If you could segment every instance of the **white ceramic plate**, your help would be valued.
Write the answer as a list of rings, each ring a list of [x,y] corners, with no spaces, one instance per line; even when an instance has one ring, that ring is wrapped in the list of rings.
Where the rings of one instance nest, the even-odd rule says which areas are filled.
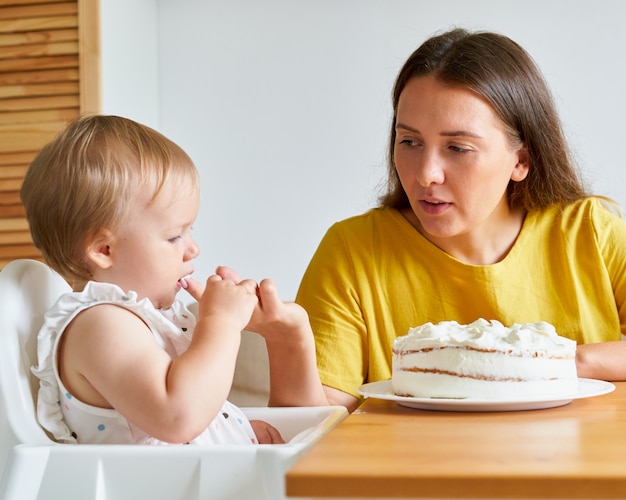
[[[597,396],[609,393],[615,390],[615,386],[609,382],[592,379],[579,378],[578,392],[571,394],[544,396],[536,398],[505,400],[450,399],[438,398],[419,398],[398,396],[393,393],[391,380],[368,383],[361,386],[358,391],[363,397],[396,401],[400,405],[412,408],[429,410],[479,412],[510,411],[529,410],[551,408],[570,404],[573,400]]]

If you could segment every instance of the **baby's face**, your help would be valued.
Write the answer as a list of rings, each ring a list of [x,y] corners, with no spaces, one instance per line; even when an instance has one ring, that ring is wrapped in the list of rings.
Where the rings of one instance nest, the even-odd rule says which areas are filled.
[[[171,305],[182,286],[181,279],[191,274],[194,270],[192,260],[199,255],[199,248],[191,236],[191,229],[198,213],[199,193],[196,186],[180,191],[166,184],[155,199],[151,200],[152,195],[149,189],[139,195],[127,221],[117,231],[110,249],[112,266],[108,269],[106,281],[115,283],[125,291],[134,290],[140,298],[148,297],[156,308],[166,308]]]

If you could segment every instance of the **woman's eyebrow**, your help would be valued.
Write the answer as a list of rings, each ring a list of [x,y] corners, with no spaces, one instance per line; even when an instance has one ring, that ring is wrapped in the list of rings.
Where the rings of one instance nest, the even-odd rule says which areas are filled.
[[[484,138],[478,134],[469,131],[459,130],[460,131],[441,132],[440,135],[448,137],[457,137],[461,136],[466,137],[471,137],[479,139],[480,139]]]
[[[483,139],[483,137],[473,132],[462,130],[456,131],[445,131],[440,133],[441,136],[450,137],[471,137],[479,139]],[[400,128],[406,130],[419,134],[421,132],[419,130],[410,126],[401,123],[397,123],[395,127],[396,129]]]

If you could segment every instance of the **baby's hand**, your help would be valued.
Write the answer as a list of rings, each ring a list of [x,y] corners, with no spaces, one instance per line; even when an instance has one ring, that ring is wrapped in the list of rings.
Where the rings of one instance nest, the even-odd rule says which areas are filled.
[[[252,280],[243,280],[238,283],[228,280],[224,280],[219,276],[213,275],[208,278],[204,291],[199,299],[198,319],[209,317],[221,317],[239,322],[239,329],[243,330],[246,325],[249,321],[254,309],[258,302],[257,293],[257,284]],[[195,286],[190,283],[187,286]]]
[[[268,278],[260,283],[258,290],[259,302],[256,306],[250,322],[245,329],[261,334],[266,340],[294,340],[293,336],[299,332],[306,337],[310,332],[310,327],[306,311],[299,305],[295,303],[283,302],[278,295],[274,282]],[[219,266],[216,271],[219,276],[234,283],[242,283],[241,278],[237,272],[227,266]]]
[[[280,433],[276,428],[264,421],[258,420],[251,420],[250,423],[254,431],[257,438],[259,444],[284,444],[285,442]]]
[[[291,302],[283,302],[278,295],[274,282],[269,279],[264,279],[259,285],[258,293],[259,301],[253,312],[250,322],[246,328],[260,334],[269,340],[287,335],[292,336],[299,331],[304,331],[308,332],[309,327],[308,316],[305,310],[298,304]]]
[[[242,279],[238,273],[234,270],[226,266],[218,266],[215,273],[224,279],[228,279],[238,284]]]
[[[185,278],[186,286],[185,290],[197,301],[199,301],[205,290],[205,285],[201,283],[190,277]]]

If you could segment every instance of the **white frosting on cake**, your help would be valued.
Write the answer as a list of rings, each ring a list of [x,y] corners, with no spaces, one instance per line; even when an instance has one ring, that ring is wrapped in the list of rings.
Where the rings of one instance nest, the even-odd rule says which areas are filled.
[[[455,321],[447,321],[436,324],[428,323],[409,330],[407,335],[399,337],[394,341],[392,359],[393,365],[392,384],[396,395],[417,397],[491,399],[516,399],[576,393],[578,385],[575,361],[576,342],[558,335],[553,326],[545,322],[518,324],[506,327],[499,322],[479,319],[468,325],[461,325]]]

